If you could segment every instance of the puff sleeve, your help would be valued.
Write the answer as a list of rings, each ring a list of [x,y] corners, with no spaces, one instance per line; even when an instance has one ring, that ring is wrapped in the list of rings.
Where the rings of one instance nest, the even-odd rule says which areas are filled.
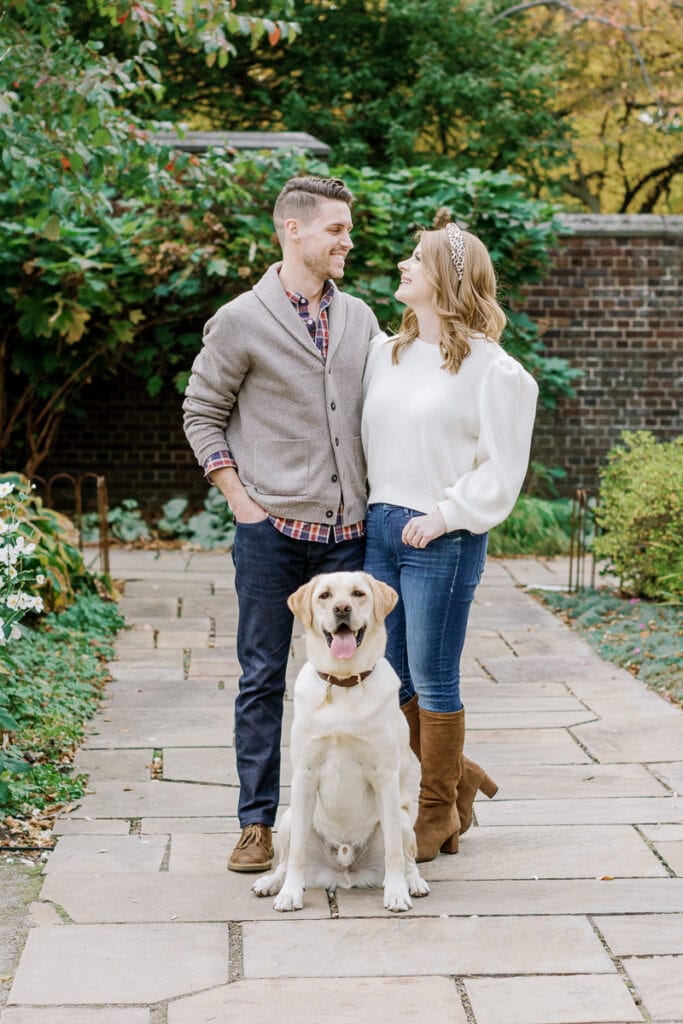
[[[532,376],[513,358],[504,353],[491,364],[481,385],[479,396],[479,433],[474,468],[459,478],[455,484],[444,489],[445,499],[437,504],[446,522],[448,531],[465,529],[477,534],[483,533],[502,522],[511,512],[522,486],[528,465],[538,391],[538,387]]]

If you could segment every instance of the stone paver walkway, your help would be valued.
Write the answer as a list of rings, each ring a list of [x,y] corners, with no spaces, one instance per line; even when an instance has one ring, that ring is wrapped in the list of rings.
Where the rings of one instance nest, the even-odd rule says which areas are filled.
[[[532,561],[490,561],[473,612],[463,668],[469,755],[483,763],[501,787],[494,801],[476,801],[476,823],[462,841],[460,853],[423,865],[432,893],[399,918],[383,911],[380,891],[307,892],[304,911],[283,916],[248,891],[252,877],[226,872],[226,859],[238,832],[232,740],[233,703],[238,673],[234,642],[236,615],[230,558],[223,554],[114,552],[113,574],[127,581],[123,609],[132,629],[120,635],[106,700],[76,764],[90,775],[89,793],[57,827],[60,838],[45,867],[44,883],[1,1024],[270,1024],[274,1021],[415,1024],[587,1024],[591,1022],[683,1022],[683,797],[683,715],[630,676],[595,657],[590,648],[518,585],[565,583],[566,563]],[[291,667],[292,679],[303,649],[297,637]]]

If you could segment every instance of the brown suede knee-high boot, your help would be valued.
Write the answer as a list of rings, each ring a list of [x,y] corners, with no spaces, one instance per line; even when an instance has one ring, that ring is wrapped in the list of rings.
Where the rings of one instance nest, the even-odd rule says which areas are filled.
[[[421,766],[422,770],[420,787],[418,815],[415,824],[418,862],[430,861],[442,850],[448,853],[457,853],[460,824],[456,800],[458,783],[461,775],[462,755],[465,734],[464,711],[449,713],[430,712],[419,708]]]
[[[401,710],[408,721],[410,736],[410,748],[420,761],[420,725],[418,701],[418,697],[416,693],[410,700],[401,705]]]

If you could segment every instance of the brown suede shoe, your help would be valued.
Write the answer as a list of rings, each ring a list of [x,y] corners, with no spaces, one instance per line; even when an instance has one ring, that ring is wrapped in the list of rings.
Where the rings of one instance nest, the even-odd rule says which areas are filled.
[[[271,828],[262,824],[250,824],[243,829],[241,836],[230,856],[227,869],[239,872],[260,872],[270,869],[274,854]]]

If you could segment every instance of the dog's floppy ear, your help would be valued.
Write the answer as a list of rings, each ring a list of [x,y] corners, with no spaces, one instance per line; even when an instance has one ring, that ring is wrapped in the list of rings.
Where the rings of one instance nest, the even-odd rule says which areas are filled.
[[[315,579],[312,580],[298,588],[294,593],[290,595],[287,601],[288,606],[292,612],[302,623],[305,629],[309,630],[313,623],[312,604],[312,591],[315,584]]]
[[[398,594],[392,587],[368,574],[368,581],[373,595],[375,620],[381,625],[387,616],[394,608],[398,600]]]

